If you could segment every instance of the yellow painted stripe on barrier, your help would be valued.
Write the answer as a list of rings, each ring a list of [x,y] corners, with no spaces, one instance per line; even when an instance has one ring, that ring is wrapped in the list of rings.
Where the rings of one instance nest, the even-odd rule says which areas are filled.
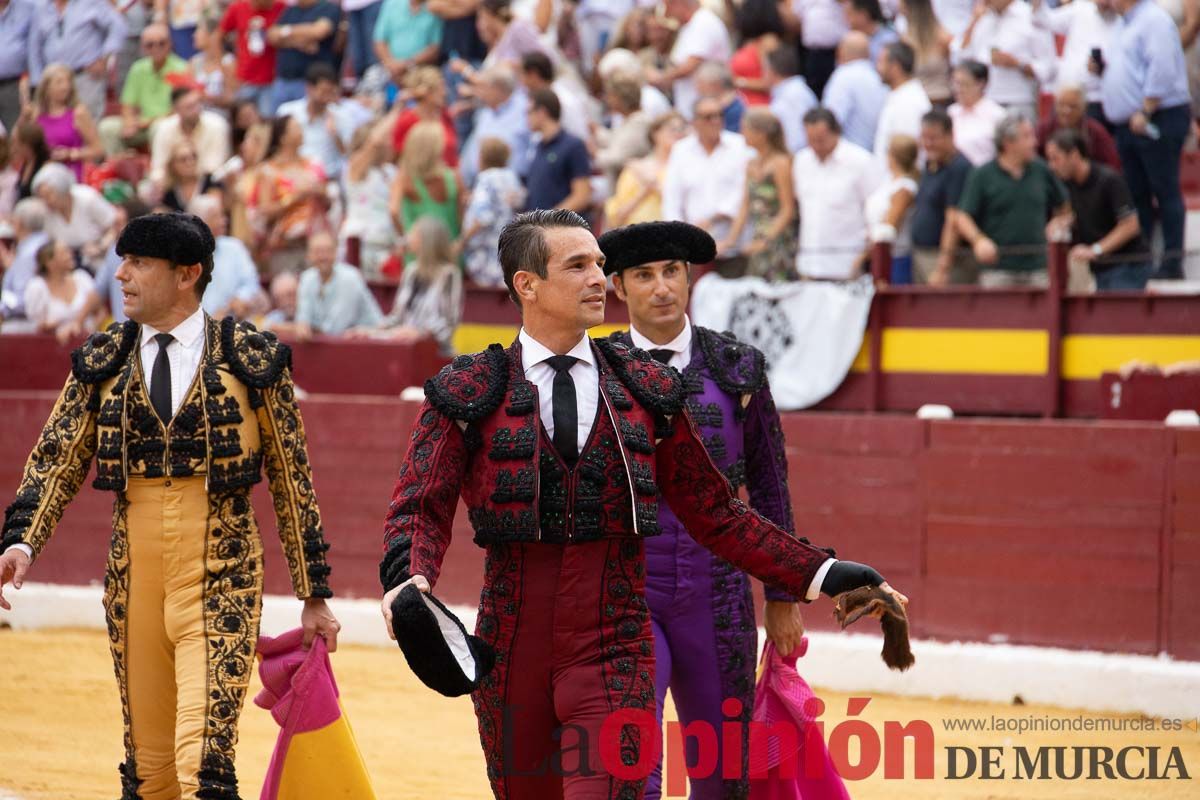
[[[453,344],[457,353],[475,353],[483,350],[493,343],[501,343],[506,348],[514,341],[519,331],[519,326],[507,325],[464,323],[457,328],[453,340]],[[614,332],[627,329],[627,325],[601,325],[589,330],[590,335],[595,338],[606,336]]]
[[[882,367],[885,372],[953,374],[1026,375],[1044,375],[1048,367],[1048,335],[1045,331],[1021,329],[903,328],[888,328],[883,331]]]
[[[1044,330],[1020,329],[906,328],[886,328],[883,334],[883,372],[938,374],[1043,376],[1048,368],[1048,335]],[[1127,362],[1137,360],[1164,366],[1180,361],[1200,359],[1200,336],[1167,336],[1075,334],[1063,338],[1062,375],[1065,379],[1096,379],[1104,372],[1118,369]],[[515,325],[464,324],[455,332],[454,343],[458,353],[480,352],[493,342],[511,343],[519,330]],[[851,367],[851,372],[869,372],[869,341],[865,339]],[[622,325],[602,325],[591,330],[592,336],[603,336],[626,327]]]
[[[1200,336],[1122,335],[1079,334],[1064,336],[1062,348],[1062,375],[1065,379],[1082,380],[1098,379],[1103,372],[1115,371],[1128,362],[1136,360],[1163,366],[1182,361],[1200,360]]]

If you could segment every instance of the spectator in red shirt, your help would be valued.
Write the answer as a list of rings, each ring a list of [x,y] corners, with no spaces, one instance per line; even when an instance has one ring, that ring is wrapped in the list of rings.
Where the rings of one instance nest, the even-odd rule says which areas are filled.
[[[403,152],[404,143],[411,129],[421,121],[439,122],[442,126],[444,139],[443,157],[447,165],[453,168],[458,167],[458,141],[453,121],[446,107],[447,90],[442,74],[435,66],[421,66],[409,71],[404,80],[404,86],[407,97],[413,101],[412,105],[400,112],[396,120],[393,136],[394,151],[398,154]]]
[[[280,0],[236,0],[228,8],[221,22],[220,28],[222,35],[237,32],[236,73],[241,85],[236,98],[254,100],[264,118],[273,116],[275,108],[272,87],[275,78],[276,49],[267,41],[268,30],[278,19],[287,6]]]
[[[1084,87],[1077,85],[1064,85],[1058,89],[1055,100],[1054,113],[1040,123],[1037,129],[1038,149],[1040,156],[1046,157],[1046,144],[1058,130],[1070,128],[1079,131],[1085,141],[1091,160],[1106,165],[1121,174],[1122,167],[1114,140],[1102,123],[1087,115],[1087,102]]]

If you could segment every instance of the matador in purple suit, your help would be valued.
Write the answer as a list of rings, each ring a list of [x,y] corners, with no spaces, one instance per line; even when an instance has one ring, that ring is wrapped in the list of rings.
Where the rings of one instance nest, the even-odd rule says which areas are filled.
[[[729,335],[691,324],[686,313],[689,296],[689,263],[709,263],[716,253],[713,239],[702,229],[680,222],[653,222],[613,229],[598,239],[619,298],[628,305],[631,330],[612,336],[620,343],[648,351],[656,361],[675,367],[683,376],[688,409],[712,460],[736,491],[745,485],[753,509],[789,533],[794,533],[782,430],[767,380],[763,353]],[[682,724],[705,721],[718,733],[718,747],[723,749],[722,725],[734,719],[750,720],[755,682],[757,631],[749,577],[696,542],[665,503],[659,505],[660,536],[646,541],[646,591],[655,643],[657,708],[660,724],[664,699],[669,687]],[[766,586],[765,633],[784,654],[799,642],[803,629],[796,597]],[[721,753],[712,776],[691,778],[692,800],[730,800],[747,797],[748,726],[743,724],[740,778],[723,778],[725,755]],[[645,800],[659,800],[662,785],[660,764],[648,780]],[[688,765],[697,764],[697,739],[688,736],[685,753]],[[730,697],[741,702],[738,716],[725,716],[721,704]]]

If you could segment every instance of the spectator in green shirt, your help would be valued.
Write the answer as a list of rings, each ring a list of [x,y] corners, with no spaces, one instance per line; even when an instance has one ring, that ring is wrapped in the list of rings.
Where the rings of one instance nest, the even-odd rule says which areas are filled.
[[[190,73],[187,62],[172,52],[170,32],[164,24],[153,24],[146,27],[141,34],[141,47],[146,56],[134,62],[129,71],[121,95],[121,117],[107,117],[100,122],[99,134],[107,155],[113,156],[128,148],[141,146],[149,141],[151,125],[172,112],[172,85],[168,80],[170,75]]]
[[[1020,114],[1011,114],[998,123],[995,136],[998,157],[974,170],[968,178],[958,204],[959,213],[954,215],[960,235],[970,244],[981,267],[980,284],[985,287],[1048,286],[1046,263],[1046,242],[1060,230],[1070,229],[1070,208],[1066,189],[1036,154],[1037,142],[1033,124]]]
[[[443,20],[431,12],[423,0],[384,0],[374,31],[374,48],[379,61],[388,71],[393,83],[399,87],[408,68],[425,64],[436,65],[443,33]]]

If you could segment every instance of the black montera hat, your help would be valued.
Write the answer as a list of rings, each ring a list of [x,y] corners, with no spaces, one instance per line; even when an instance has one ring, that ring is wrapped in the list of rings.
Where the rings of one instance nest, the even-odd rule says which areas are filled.
[[[677,260],[699,264],[711,262],[716,257],[716,246],[712,236],[699,227],[679,221],[658,221],[628,225],[610,230],[599,236],[598,243],[606,259],[604,274],[615,274],[627,268],[658,261]]]
[[[410,584],[399,593],[392,603],[392,627],[398,643],[410,667],[421,681],[444,696],[455,697],[469,693],[478,687],[479,683],[493,668],[495,661],[495,650],[481,639],[468,633],[459,619],[431,594],[424,593]]]
[[[215,243],[211,230],[199,217],[190,214],[176,213],[157,213],[143,216],[130,220],[121,233],[116,244],[116,254],[121,257],[128,255],[168,260],[173,264],[186,266],[196,264],[206,265],[212,261]]]

